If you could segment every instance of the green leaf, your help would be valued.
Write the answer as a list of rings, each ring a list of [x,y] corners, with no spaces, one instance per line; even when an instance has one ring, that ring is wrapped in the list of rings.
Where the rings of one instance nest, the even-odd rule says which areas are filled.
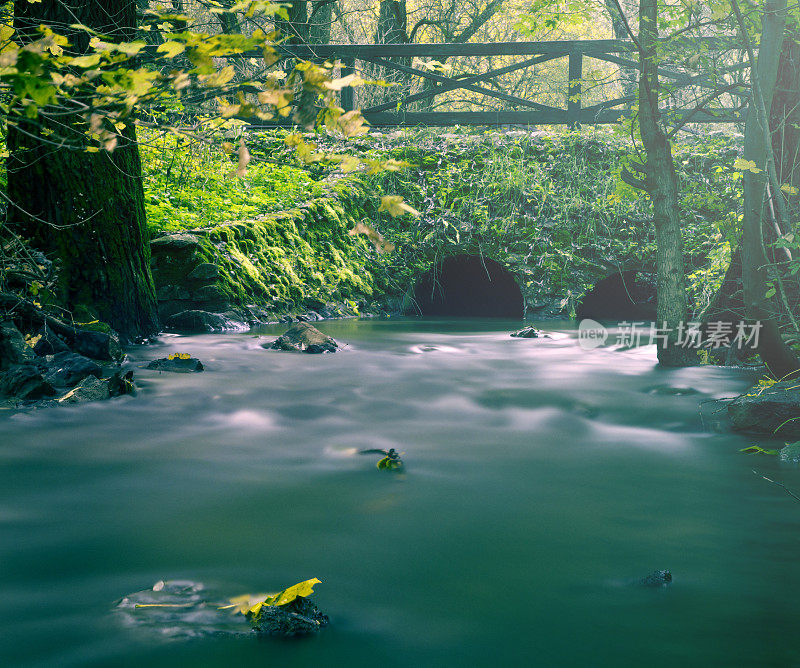
[[[762,454],[766,455],[775,456],[779,454],[779,450],[773,449],[765,449],[755,445],[754,445],[738,450],[741,452],[749,454]]]

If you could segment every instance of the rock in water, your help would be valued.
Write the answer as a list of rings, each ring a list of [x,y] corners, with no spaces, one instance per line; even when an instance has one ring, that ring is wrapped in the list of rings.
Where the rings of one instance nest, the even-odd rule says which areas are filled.
[[[191,357],[172,356],[170,357],[157,359],[150,362],[146,368],[149,369],[169,372],[182,373],[202,372],[205,368],[199,359]]]
[[[511,334],[512,337],[521,338],[543,338],[547,335],[543,335],[540,331],[533,327],[527,327]]]
[[[672,581],[672,576],[670,570],[658,570],[645,577],[638,581],[639,586],[656,587],[667,587]]]
[[[132,394],[134,390],[132,379],[132,372],[128,371],[124,374],[117,372],[107,379],[102,379],[91,376],[85,378],[71,390],[57,400],[60,405],[76,404],[103,400],[126,394]]]
[[[336,341],[306,322],[300,322],[292,327],[285,333],[273,342],[262,344],[263,348],[311,353],[336,352],[339,346]]]
[[[782,437],[800,437],[800,388],[797,381],[778,382],[766,388],[754,387],[746,394],[738,397],[728,405],[728,414],[736,430]]]
[[[187,310],[175,314],[171,316],[166,320],[165,325],[166,329],[194,333],[214,332],[235,330],[244,328],[242,324],[233,321],[221,314],[200,310]]]
[[[307,598],[298,597],[293,601],[285,605],[262,606],[258,613],[248,617],[252,627],[259,636],[264,636],[286,638],[309,635],[318,632],[329,623],[329,618],[318,610],[316,606]]]

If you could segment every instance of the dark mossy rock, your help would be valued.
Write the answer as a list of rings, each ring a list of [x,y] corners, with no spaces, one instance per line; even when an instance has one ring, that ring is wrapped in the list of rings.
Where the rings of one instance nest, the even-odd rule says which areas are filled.
[[[253,628],[259,636],[268,637],[288,638],[315,634],[329,624],[329,618],[318,610],[316,606],[307,598],[299,597],[292,602],[282,606],[262,606],[258,613],[248,617]]]
[[[68,352],[61,352],[53,356],[46,358],[46,367],[43,372],[45,380],[54,386],[65,387],[72,387],[88,376],[93,376],[100,378],[102,374],[102,367],[96,362],[79,354]]]
[[[69,344],[74,351],[80,354],[93,359],[103,361],[120,361],[124,356],[119,340],[115,334],[98,331],[84,330],[77,330]]]
[[[110,377],[103,379],[90,376],[85,378],[71,390],[58,399],[58,403],[63,405],[76,404],[105,400],[114,397],[134,393],[132,378],[132,372],[127,372],[117,372]]]
[[[511,334],[511,337],[520,338],[546,338],[546,336],[539,330],[533,327],[527,327]]]
[[[728,405],[728,414],[736,431],[776,436],[783,438],[800,437],[800,384],[796,381],[786,381],[764,388],[756,386],[746,394],[738,397]]]
[[[672,580],[672,576],[670,570],[657,570],[637,582],[638,585],[648,587],[665,587],[671,584]]]
[[[46,324],[38,331],[39,339],[33,349],[36,355],[42,356],[53,355],[64,352],[71,352],[70,348],[62,338],[54,333]]]
[[[214,279],[220,276],[220,270],[218,266],[212,263],[206,263],[208,262],[197,265],[187,276],[188,280],[201,281],[206,281]]]
[[[183,251],[200,247],[200,241],[197,236],[189,233],[176,233],[174,234],[167,234],[156,238],[151,241],[151,250],[166,253],[177,251]]]
[[[232,320],[221,314],[200,310],[186,310],[171,316],[165,321],[165,328],[169,330],[180,331],[191,333],[201,333],[227,331],[241,329],[243,325]]]
[[[8,321],[0,323],[0,369],[8,368],[15,365],[31,362],[35,359],[35,354],[32,348],[27,345],[23,336],[12,321]]]
[[[24,400],[35,400],[53,396],[56,392],[52,384],[45,379],[38,365],[31,363],[13,365],[0,374],[0,396],[12,397]]]
[[[306,322],[299,322],[273,342],[262,344],[264,348],[279,350],[312,353],[336,352],[339,346],[336,341]]]
[[[183,373],[202,372],[204,367],[200,360],[192,357],[184,358],[177,356],[153,360],[147,365],[147,369],[170,372]]]

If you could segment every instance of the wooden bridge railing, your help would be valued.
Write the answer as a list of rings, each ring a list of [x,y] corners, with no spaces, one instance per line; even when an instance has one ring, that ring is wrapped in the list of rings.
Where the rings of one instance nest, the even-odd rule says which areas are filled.
[[[386,71],[398,72],[408,78],[416,77],[427,81],[428,88],[361,109],[365,119],[374,126],[424,125],[429,126],[522,124],[527,125],[568,125],[617,123],[621,117],[629,114],[630,97],[619,97],[588,106],[582,105],[584,62],[587,58],[608,62],[630,70],[638,70],[636,48],[631,42],[616,40],[567,41],[439,44],[367,44],[282,45],[279,49],[284,56],[307,60],[339,60],[342,64],[342,76],[354,71],[357,62],[381,67]],[[485,85],[500,76],[563,58],[568,58],[568,81],[564,95],[564,107],[553,106],[491,88]],[[413,66],[413,57],[430,57],[441,60],[460,56],[529,56],[523,60],[470,76],[450,77]],[[410,105],[453,90],[465,90],[505,102],[505,109],[480,111],[414,111]],[[694,123],[722,123],[741,122],[749,91],[745,84],[728,85],[725,92],[741,102],[739,107],[701,108],[675,111],[678,117],[689,115]],[[695,74],[666,67],[660,70],[662,77],[679,85],[711,90],[718,89],[719,84],[710,74]],[[727,51],[738,47],[727,39],[705,38],[702,46],[707,51]],[[344,88],[341,93],[341,105],[346,111],[354,108],[353,88]],[[739,62],[720,70],[717,76],[747,69],[747,65]],[[256,54],[244,53],[238,57],[252,57]]]

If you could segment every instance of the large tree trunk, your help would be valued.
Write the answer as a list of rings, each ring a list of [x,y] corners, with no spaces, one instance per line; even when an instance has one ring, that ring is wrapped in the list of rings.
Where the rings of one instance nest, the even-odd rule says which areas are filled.
[[[788,184],[800,190],[800,27],[794,19],[786,30],[778,67],[776,84],[771,107],[770,127],[773,133],[773,148],[779,182]],[[788,197],[790,221],[780,221],[782,229],[789,230],[792,221],[800,221],[800,197]]]
[[[56,136],[65,137],[74,148],[64,148],[47,141],[39,131],[45,120],[29,121],[16,114],[9,116],[8,196],[12,204],[8,219],[44,250],[55,253],[61,264],[59,296],[69,309],[85,306],[129,339],[147,336],[159,331],[154,290],[149,264],[150,257],[148,231],[146,225],[140,161],[134,127],[130,122],[122,132],[117,148],[112,152],[87,153],[83,149],[87,144],[84,119],[77,115],[59,115]],[[84,0],[69,7],[60,2],[31,3],[27,0],[17,0],[15,4],[15,26],[21,41],[32,39],[39,24],[55,25],[62,33],[67,25],[82,23],[114,40],[124,41],[134,37],[136,22],[136,4],[134,0]],[[82,30],[69,34],[72,52],[85,52],[88,47],[87,34]]]
[[[763,225],[765,210],[765,196],[770,170],[774,168],[768,112],[772,104],[786,21],[786,0],[766,0],[762,20],[761,46],[756,63],[737,1],[733,0],[732,5],[737,15],[742,33],[748,44],[749,57],[753,66],[753,93],[747,116],[745,131],[744,160],[753,161],[757,170],[745,170],[743,179],[744,199],[742,257],[744,295],[747,318],[762,325],[758,352],[772,374],[780,379],[796,372],[800,368],[797,357],[781,337],[778,317],[779,309],[771,306],[766,296],[770,267],[765,251]]]
[[[658,326],[668,329],[666,344],[658,346],[658,360],[664,366],[685,366],[697,362],[696,351],[680,346],[678,340],[679,327],[687,320],[687,302],[677,180],[670,142],[663,128],[659,108],[658,55],[657,0],[640,0],[640,31],[639,35],[641,72],[639,87],[639,116],[641,136],[647,155],[647,188],[652,200],[657,247],[657,312]]]

